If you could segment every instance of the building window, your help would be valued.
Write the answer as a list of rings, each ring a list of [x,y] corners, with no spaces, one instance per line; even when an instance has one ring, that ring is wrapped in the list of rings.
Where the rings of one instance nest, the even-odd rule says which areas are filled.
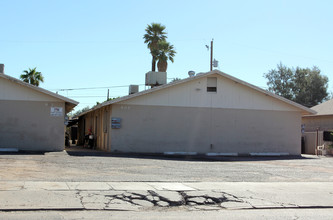
[[[333,131],[324,131],[323,134],[323,140],[326,141],[333,141]]]
[[[217,92],[217,77],[207,77],[207,92]]]
[[[216,92],[217,91],[216,87],[207,87],[207,92]]]

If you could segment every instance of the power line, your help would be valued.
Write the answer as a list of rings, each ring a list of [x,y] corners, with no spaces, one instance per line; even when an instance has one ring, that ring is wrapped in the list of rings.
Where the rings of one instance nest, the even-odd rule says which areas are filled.
[[[119,86],[115,86],[99,87],[94,87],[80,88],[76,88],[60,89],[51,89],[49,90],[56,91],[65,91],[80,90],[86,90],[101,89],[115,88],[128,87],[130,86],[128,85],[123,85]],[[137,84],[140,86],[144,86],[146,84]]]
[[[103,98],[104,98],[107,96],[68,96],[68,98],[100,98],[98,97]]]

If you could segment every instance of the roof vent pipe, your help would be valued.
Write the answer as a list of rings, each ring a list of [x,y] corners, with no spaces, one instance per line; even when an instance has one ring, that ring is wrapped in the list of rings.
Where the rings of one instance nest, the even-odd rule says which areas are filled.
[[[4,64],[0,64],[0,74],[4,74]]]
[[[195,71],[188,71],[188,73],[189,77],[193,77],[195,75]]]

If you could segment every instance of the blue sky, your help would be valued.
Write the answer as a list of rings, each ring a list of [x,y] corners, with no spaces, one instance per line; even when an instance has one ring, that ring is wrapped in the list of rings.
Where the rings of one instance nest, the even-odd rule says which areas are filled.
[[[318,66],[329,79],[329,91],[333,91],[333,27],[333,1],[282,0],[278,1],[236,1],[208,0],[196,1],[178,0],[160,1],[136,0],[111,1],[97,0],[91,1],[63,0],[0,0],[0,22],[1,26],[0,43],[0,63],[5,63],[5,74],[18,78],[24,69],[36,67],[43,75],[46,81],[40,86],[81,102],[76,110],[86,106],[91,106],[106,99],[107,87],[110,87],[110,97],[127,96],[129,84],[144,84],[145,74],[151,67],[151,56],[143,40],[146,26],[152,22],[161,23],[166,26],[169,42],[174,45],[177,52],[174,63],[169,63],[168,78],[186,78],[190,69],[197,73],[209,71],[210,54],[205,47],[214,37],[214,58],[220,62],[219,70],[263,88],[267,87],[263,74],[276,67],[279,62],[291,67],[307,67]],[[68,90],[62,91],[59,89],[90,88],[103,87],[98,89]]]

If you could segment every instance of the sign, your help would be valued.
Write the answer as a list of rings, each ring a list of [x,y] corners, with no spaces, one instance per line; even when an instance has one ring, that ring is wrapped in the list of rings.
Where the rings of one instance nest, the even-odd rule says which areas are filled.
[[[111,119],[111,128],[113,129],[117,129],[121,128],[121,118],[117,118],[113,117]]]
[[[65,120],[64,124],[67,126],[69,124],[69,120],[68,116],[65,116]]]
[[[62,117],[63,115],[63,108],[61,107],[51,107],[50,115],[56,117]]]

